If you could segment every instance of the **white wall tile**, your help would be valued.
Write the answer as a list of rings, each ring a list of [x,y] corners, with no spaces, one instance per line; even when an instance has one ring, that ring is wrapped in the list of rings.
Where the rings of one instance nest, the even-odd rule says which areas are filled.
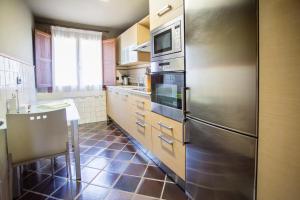
[[[11,98],[12,94],[15,94],[18,88],[19,93],[20,105],[31,104],[35,102],[35,85],[34,68],[33,66],[24,64],[1,55],[0,56],[0,118],[5,119],[6,111],[6,104],[7,100]],[[22,84],[18,85],[16,82],[17,76],[20,76],[22,80]]]
[[[85,123],[89,123],[101,121],[106,121],[107,119],[106,108],[106,100],[105,91],[83,91],[79,92],[67,92],[45,93],[38,93],[37,95],[37,99],[40,100],[61,99],[72,98],[78,110],[80,116],[80,120],[79,123],[81,124]]]

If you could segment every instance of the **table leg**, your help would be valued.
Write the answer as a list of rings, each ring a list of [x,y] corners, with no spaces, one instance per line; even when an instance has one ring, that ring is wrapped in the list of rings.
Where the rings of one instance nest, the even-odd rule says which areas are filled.
[[[76,178],[77,180],[81,180],[81,174],[80,161],[80,157],[79,140],[78,124],[78,120],[75,120],[71,121],[71,132],[73,139],[72,139],[74,143],[73,145],[74,147],[75,167],[76,171]]]

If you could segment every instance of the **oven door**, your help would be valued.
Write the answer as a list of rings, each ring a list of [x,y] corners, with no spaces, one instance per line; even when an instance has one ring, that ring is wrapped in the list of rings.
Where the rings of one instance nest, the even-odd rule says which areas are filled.
[[[160,72],[158,73],[153,73],[151,76],[151,91],[152,111],[178,121],[183,121],[183,114],[184,80],[184,72]]]

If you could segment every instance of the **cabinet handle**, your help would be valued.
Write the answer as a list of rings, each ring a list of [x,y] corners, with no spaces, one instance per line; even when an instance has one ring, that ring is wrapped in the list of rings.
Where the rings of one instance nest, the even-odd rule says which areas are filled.
[[[145,117],[145,115],[141,113],[137,112],[136,113],[136,114],[142,117]]]
[[[145,125],[142,123],[138,121],[136,121],[136,124],[141,127],[144,128],[145,128]]]
[[[171,5],[167,5],[165,6],[157,12],[157,15],[160,17],[167,13],[168,12],[172,9],[172,6]]]
[[[173,141],[167,138],[161,134],[157,136],[160,138],[160,139],[168,144],[173,145]]]
[[[171,127],[166,125],[161,122],[158,122],[158,124],[159,126],[167,129],[172,131],[174,129]]]

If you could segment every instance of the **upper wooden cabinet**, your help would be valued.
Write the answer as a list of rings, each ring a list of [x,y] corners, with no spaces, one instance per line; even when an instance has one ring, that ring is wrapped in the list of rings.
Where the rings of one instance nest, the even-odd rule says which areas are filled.
[[[149,1],[150,13],[150,30],[152,30],[158,27],[163,24],[164,24],[181,15],[183,15],[183,0],[151,0]]]
[[[125,66],[147,63],[150,61],[150,53],[144,52],[135,51],[134,49],[139,45],[144,43],[150,40],[150,34],[149,27],[146,26],[144,19],[142,21],[134,25],[127,30],[123,33],[117,38],[118,48],[118,65]]]

